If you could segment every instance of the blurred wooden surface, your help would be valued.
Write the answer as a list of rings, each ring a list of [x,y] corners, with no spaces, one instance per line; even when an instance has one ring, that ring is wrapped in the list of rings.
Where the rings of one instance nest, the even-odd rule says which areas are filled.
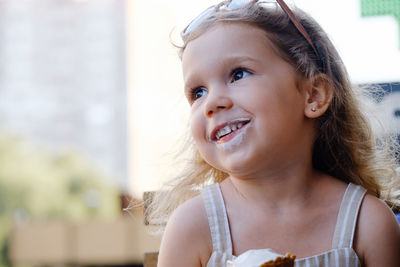
[[[158,257],[158,252],[146,252],[144,256],[144,267],[157,267]]]
[[[150,191],[148,192],[144,192],[143,195],[143,204],[144,220],[144,224],[147,225],[152,225],[152,223],[146,215],[146,210],[149,206],[149,205],[152,201],[156,192]],[[153,251],[151,252],[146,252],[144,255],[144,267],[157,267],[158,259],[158,251]]]
[[[142,264],[144,261],[144,256],[145,252],[158,250],[160,242],[160,237],[156,237],[149,234],[143,222],[143,215],[136,214],[122,216],[118,219],[107,221],[95,220],[77,224],[60,221],[52,221],[34,222],[23,225],[16,225],[12,232],[10,242],[9,255],[12,263],[16,265],[23,264],[47,266],[64,264],[105,266],[131,264]]]

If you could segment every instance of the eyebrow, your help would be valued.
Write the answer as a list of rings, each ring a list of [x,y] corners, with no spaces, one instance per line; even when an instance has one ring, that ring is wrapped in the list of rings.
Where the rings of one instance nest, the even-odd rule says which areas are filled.
[[[239,55],[231,55],[222,59],[217,63],[218,65],[224,67],[222,68],[229,67],[235,64],[239,64],[243,62],[247,62],[260,63],[260,61],[259,60],[252,57]],[[194,74],[189,74],[189,76],[184,81],[184,89],[189,88],[190,88],[190,86],[186,86],[187,82],[185,81],[189,81],[189,82],[196,79],[196,73]]]
[[[260,61],[256,59],[248,56],[237,56],[233,55],[233,56],[226,57],[222,62],[223,63],[228,62],[226,63],[231,63],[240,62],[249,61],[257,63]]]

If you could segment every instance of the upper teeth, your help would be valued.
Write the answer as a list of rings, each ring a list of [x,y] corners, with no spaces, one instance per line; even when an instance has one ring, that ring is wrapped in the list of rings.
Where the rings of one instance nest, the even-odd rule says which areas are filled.
[[[242,122],[237,122],[226,126],[218,130],[215,135],[216,139],[220,139],[221,137],[226,135],[241,128],[242,127],[244,123]]]

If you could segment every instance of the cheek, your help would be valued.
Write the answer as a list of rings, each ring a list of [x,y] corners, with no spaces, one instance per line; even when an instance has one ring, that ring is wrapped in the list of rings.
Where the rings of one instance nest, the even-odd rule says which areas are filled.
[[[194,114],[192,114],[190,120],[190,128],[191,132],[194,142],[196,148],[202,158],[208,162],[208,155],[209,157],[208,150],[208,146],[207,142],[205,138],[205,132],[206,132],[204,120],[199,116],[194,116]]]
[[[197,144],[204,135],[205,130],[203,121],[201,117],[202,116],[199,116],[198,112],[192,112],[191,116],[190,117],[190,125],[191,133],[196,143]]]

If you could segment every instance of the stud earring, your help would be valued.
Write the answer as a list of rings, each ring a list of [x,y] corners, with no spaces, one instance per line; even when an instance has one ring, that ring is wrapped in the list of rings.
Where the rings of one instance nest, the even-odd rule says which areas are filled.
[[[311,109],[312,112],[315,112],[316,110],[315,106],[314,108],[313,106]]]

